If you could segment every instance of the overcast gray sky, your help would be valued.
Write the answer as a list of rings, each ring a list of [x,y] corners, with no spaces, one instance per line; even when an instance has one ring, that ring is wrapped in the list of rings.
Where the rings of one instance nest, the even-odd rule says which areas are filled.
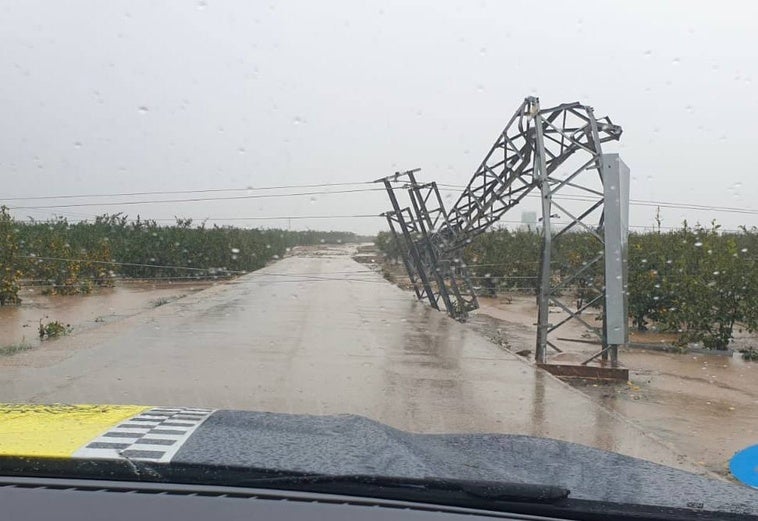
[[[620,152],[632,171],[631,198],[757,210],[748,214],[662,209],[663,225],[678,225],[682,218],[705,223],[717,218],[726,228],[758,224],[758,184],[754,156],[758,133],[758,53],[757,8],[753,2],[612,2],[336,1],[39,1],[21,0],[0,2],[0,107],[0,200],[11,207],[190,197],[178,196],[52,200],[6,200],[11,197],[232,188],[369,181],[401,169],[421,167],[423,179],[464,185],[514,110],[527,95],[538,95],[544,107],[579,100],[624,127],[622,142],[606,149]],[[150,218],[194,217],[201,218],[374,214],[388,209],[382,191],[284,198],[13,210],[16,217],[64,215],[77,219],[115,210]],[[350,219],[238,222],[246,225],[350,230],[370,234],[384,227],[382,219]],[[655,208],[632,206],[632,225],[651,225]],[[260,191],[194,194],[198,197],[257,195]],[[520,219],[520,208],[505,219]]]

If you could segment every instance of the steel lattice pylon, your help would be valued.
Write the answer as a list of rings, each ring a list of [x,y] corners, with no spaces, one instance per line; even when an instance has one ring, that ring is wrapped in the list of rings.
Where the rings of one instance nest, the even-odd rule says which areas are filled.
[[[384,183],[393,207],[391,211],[385,213],[393,237],[402,247],[404,264],[414,290],[419,300],[428,300],[432,307],[440,310],[440,301],[451,316],[458,319],[466,318],[468,312],[479,307],[465,266],[459,258],[450,256],[445,244],[433,231],[447,228],[447,216],[436,183],[419,184],[415,177],[416,169],[378,180]],[[404,181],[412,207],[401,208],[392,182]]]
[[[433,307],[439,309],[441,300],[450,316],[460,319],[479,306],[465,266],[461,260],[461,250],[477,235],[485,231],[532,192],[538,192],[541,199],[543,245],[539,272],[537,362],[546,363],[548,347],[558,350],[549,335],[571,319],[578,320],[601,337],[603,349],[590,359],[600,356],[616,361],[616,346],[626,342],[626,246],[628,203],[628,170],[617,155],[602,154],[602,143],[619,139],[622,130],[607,118],[596,119],[591,107],[575,102],[541,110],[538,98],[529,97],[521,104],[495,142],[453,207],[446,212],[435,183],[418,184],[412,170],[382,179],[394,209],[385,214],[395,236],[405,247],[404,263],[419,300],[427,298]],[[595,256],[571,273],[562,273],[562,278],[555,280],[551,263],[556,244],[573,229],[583,230],[597,239],[599,248]],[[575,311],[563,302],[562,293],[570,283],[602,265],[603,283],[599,286],[591,281],[587,284],[596,293]],[[603,307],[603,327],[595,327],[582,317],[581,312],[595,304]],[[411,204],[401,209],[392,182],[405,182]],[[554,325],[549,322],[549,309],[552,304],[566,313],[566,317]],[[556,210],[569,220],[566,224],[554,220]],[[571,206],[560,199],[566,191],[580,196],[569,196]],[[595,217],[598,223],[587,224]]]

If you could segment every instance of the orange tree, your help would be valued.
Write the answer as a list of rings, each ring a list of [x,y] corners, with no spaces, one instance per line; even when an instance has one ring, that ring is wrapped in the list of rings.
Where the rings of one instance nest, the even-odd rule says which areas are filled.
[[[18,295],[19,289],[19,280],[22,274],[19,261],[17,257],[20,244],[15,224],[6,207],[2,206],[0,209],[0,305],[12,304],[16,304],[20,302]]]
[[[632,233],[629,238],[628,281],[629,314],[634,326],[643,331],[651,324],[662,330],[677,332],[681,343],[695,342],[712,349],[725,349],[731,341],[735,327],[752,331],[758,330],[758,230],[743,227],[739,233],[725,233],[714,223],[709,229],[701,226],[691,227],[685,222],[682,228],[668,232]],[[536,289],[541,236],[533,232],[501,229],[485,233],[475,238],[465,250],[464,259],[469,266],[475,283],[489,293],[497,290]],[[553,256],[553,270],[557,282],[576,272],[599,253],[601,244],[588,233],[576,232],[561,237]],[[569,289],[577,296],[578,304],[597,293],[591,288],[602,288],[602,266],[598,264],[573,281]],[[378,237],[377,246],[387,254],[392,247],[386,234]]]
[[[681,253],[673,258],[674,273],[677,277],[676,283],[671,285],[670,294],[672,305],[660,320],[680,332],[680,342],[699,342],[705,347],[716,349],[726,349],[733,336],[733,328],[739,323],[750,331],[758,330],[758,310],[756,292],[758,288],[758,265],[748,248],[739,246],[746,238],[731,234],[720,234],[718,225],[713,224],[711,228],[697,226],[691,229],[686,226],[677,235],[676,245]]]
[[[537,272],[541,243],[541,237],[534,232],[522,230],[512,231],[505,229],[497,229],[478,236],[464,250],[464,261],[468,264],[475,285],[484,286],[491,292],[496,289],[505,290],[521,290],[533,292],[537,286]]]

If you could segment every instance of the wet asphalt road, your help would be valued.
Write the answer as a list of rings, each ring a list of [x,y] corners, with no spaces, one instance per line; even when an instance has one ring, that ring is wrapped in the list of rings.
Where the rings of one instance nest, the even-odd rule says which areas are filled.
[[[509,433],[551,437],[609,450],[693,471],[700,469],[617,414],[607,411],[574,389],[485,339],[473,330],[414,300],[412,295],[386,282],[380,275],[351,259],[349,246],[290,256],[264,269],[126,319],[51,342],[42,347],[0,360],[0,401],[46,403],[100,403],[190,406],[323,415],[348,413],[362,415],[400,429],[426,433]]]

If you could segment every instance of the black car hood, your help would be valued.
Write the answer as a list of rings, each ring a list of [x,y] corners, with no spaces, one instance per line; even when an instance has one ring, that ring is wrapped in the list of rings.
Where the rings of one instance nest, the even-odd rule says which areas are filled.
[[[144,462],[153,468],[190,467],[197,469],[248,468],[320,474],[393,476],[407,478],[432,478],[551,485],[570,489],[572,499],[738,513],[758,514],[758,491],[743,485],[717,480],[628,456],[558,440],[520,435],[490,434],[418,434],[405,432],[356,415],[319,416],[188,408],[117,406],[13,406],[5,423],[9,432],[0,434],[0,473],[20,475],[46,467],[40,462],[53,461],[65,471],[65,462],[78,464],[80,468],[94,468],[93,462],[120,460],[124,463]],[[49,445],[38,440],[41,429],[52,439]],[[29,443],[24,446],[22,430],[29,430]]]
[[[572,498],[581,499],[747,513],[758,513],[758,492],[742,485],[727,483],[638,459],[564,441],[520,435],[485,434],[432,435],[408,433],[362,417],[353,415],[317,416],[231,411],[217,411],[203,423],[197,431],[183,446],[172,461],[216,465],[240,465],[333,474],[373,474],[419,478],[432,477],[547,484],[570,488]]]

